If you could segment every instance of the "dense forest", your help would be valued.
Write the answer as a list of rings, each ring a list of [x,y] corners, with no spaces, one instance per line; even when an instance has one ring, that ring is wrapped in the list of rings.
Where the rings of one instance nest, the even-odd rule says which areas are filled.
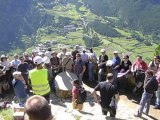
[[[112,37],[116,37],[121,36],[114,28],[120,28],[125,30],[126,29],[132,33],[132,36],[138,40],[153,43],[159,44],[160,40],[160,10],[160,0],[99,0],[101,1],[95,0],[47,0],[16,0],[16,2],[12,0],[2,0],[0,6],[0,17],[1,15],[0,24],[0,45],[1,43],[0,50],[3,51],[10,51],[17,48],[24,49],[33,45],[38,41],[38,35],[41,28],[47,28],[47,32],[44,34],[49,34],[53,33],[57,30],[61,29],[65,25],[72,23],[76,23],[78,20],[75,21],[73,18],[67,17],[60,17],[56,18],[56,17],[52,12],[53,8],[59,5],[63,5],[65,6],[69,3],[77,5],[75,9],[82,14],[87,11],[80,11],[76,8],[79,8],[83,6],[87,8],[88,11],[97,16],[101,17],[105,20],[110,21],[107,23],[95,19],[95,21],[89,21],[89,27],[99,34],[106,36]],[[137,31],[146,37],[141,37],[136,31]],[[57,21],[58,18],[58,23]]]

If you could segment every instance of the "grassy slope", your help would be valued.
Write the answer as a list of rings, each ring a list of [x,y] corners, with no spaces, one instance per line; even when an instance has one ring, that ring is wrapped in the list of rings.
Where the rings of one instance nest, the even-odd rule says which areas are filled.
[[[135,59],[137,54],[139,54],[143,56],[148,62],[150,58],[151,60],[154,54],[154,51],[157,45],[155,44],[154,44],[151,46],[147,46],[143,43],[136,41],[138,40],[132,39],[126,39],[126,37],[130,37],[131,35],[130,33],[120,29],[116,28],[115,29],[124,37],[116,37],[108,38],[104,36],[100,35],[99,36],[102,40],[103,41],[103,45],[95,48],[94,49],[97,53],[98,56],[101,53],[99,52],[102,47],[107,49],[107,53],[112,59],[112,53],[114,50],[118,50],[121,54],[122,57],[122,54],[126,54],[126,53],[131,55],[131,59],[133,60]],[[88,22],[90,22],[96,19],[100,20],[105,21],[104,19],[90,12],[86,7],[82,6],[78,8],[78,12],[77,10],[77,6],[73,4],[68,4],[64,6],[62,5],[58,5],[52,9],[46,9],[47,13],[50,14],[58,16],[70,18],[74,21],[76,21],[80,19],[81,17],[85,17],[86,18]],[[85,45],[85,43],[82,38],[83,34],[83,31],[80,27],[80,30],[78,30],[75,32],[71,32],[67,34],[67,39],[66,39],[62,36],[54,34],[41,36],[41,42],[53,39],[55,40],[55,39],[62,43],[73,45],[77,44],[84,45]],[[114,19],[116,19],[115,17]]]

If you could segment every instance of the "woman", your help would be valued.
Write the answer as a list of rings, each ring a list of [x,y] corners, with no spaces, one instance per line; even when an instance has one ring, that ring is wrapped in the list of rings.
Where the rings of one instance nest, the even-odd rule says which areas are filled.
[[[6,71],[4,77],[5,81],[4,79],[3,88],[4,90],[8,90],[9,88],[9,83],[11,86],[12,82],[12,79],[11,66],[10,62],[8,60],[6,55],[1,55],[1,65],[5,67],[4,71]]]

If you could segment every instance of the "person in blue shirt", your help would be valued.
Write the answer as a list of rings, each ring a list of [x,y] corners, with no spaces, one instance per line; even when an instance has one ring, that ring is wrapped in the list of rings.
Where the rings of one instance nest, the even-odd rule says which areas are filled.
[[[20,107],[21,106],[25,106],[24,105],[26,101],[29,96],[28,95],[26,92],[26,88],[25,81],[21,74],[22,73],[18,71],[14,71],[16,72],[13,72],[13,76],[14,78],[12,82],[12,83],[14,90],[16,96],[19,102]]]
[[[116,80],[117,76],[120,66],[121,60],[119,56],[118,55],[118,51],[115,51],[113,52],[114,56],[112,60],[113,64],[113,71],[114,77]]]

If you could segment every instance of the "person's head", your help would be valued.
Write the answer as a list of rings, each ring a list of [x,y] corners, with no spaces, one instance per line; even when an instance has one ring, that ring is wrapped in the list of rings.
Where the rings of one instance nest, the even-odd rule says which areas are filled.
[[[79,60],[81,59],[81,55],[82,54],[78,53],[76,55],[76,60],[80,61]]]
[[[142,56],[138,55],[137,57],[137,61],[142,62]]]
[[[93,58],[94,59],[91,55],[90,57],[89,55],[88,60],[93,62]]]
[[[112,73],[108,73],[107,76],[108,83],[109,82],[113,82],[114,77]]]
[[[65,56],[67,57],[71,57],[71,53],[70,52],[66,52]]]
[[[91,48],[88,50],[92,53],[93,53],[93,49]]]
[[[53,56],[51,57],[57,57],[57,52],[56,51],[52,51],[51,55]]]
[[[79,45],[76,45],[75,48],[75,50],[79,50]]]
[[[34,48],[32,51],[32,55],[36,56],[34,55],[36,55],[36,50]]]
[[[27,52],[25,52],[23,53],[24,59],[28,60],[29,58],[29,53]]]
[[[154,62],[156,63],[160,63],[160,56],[154,56]]]
[[[82,52],[85,53],[86,51],[84,48]]]
[[[18,54],[15,54],[14,57],[15,60],[18,59]]]
[[[48,51],[52,51],[52,49],[50,48],[48,48]]]
[[[25,106],[25,113],[28,115],[29,119],[30,120],[51,120],[52,118],[51,106],[49,105],[47,100],[43,97],[38,95],[34,95],[27,99]]]
[[[129,56],[127,55],[126,55],[123,57],[124,61],[128,61],[129,60]]]
[[[113,53],[115,57],[118,56],[118,51],[114,51]]]
[[[37,70],[38,69],[42,69],[43,60],[42,57],[38,56],[35,56],[33,60],[35,65],[36,65]]]
[[[24,57],[22,56],[20,56],[19,59],[21,62],[22,64],[24,61]]]
[[[151,70],[147,70],[146,73],[145,73],[147,78],[152,77],[154,74],[155,73]]]
[[[79,86],[79,81],[80,80],[77,79],[73,80],[73,86]]]
[[[103,56],[106,52],[106,50],[105,49],[101,49],[101,53]]]
[[[22,77],[21,72],[17,71],[13,72],[13,78],[18,80],[22,80]]]
[[[7,60],[7,56],[3,54],[2,56],[1,54],[1,61],[3,62]]]
[[[62,52],[65,53],[67,52],[67,50],[64,46],[64,48],[62,48]]]

